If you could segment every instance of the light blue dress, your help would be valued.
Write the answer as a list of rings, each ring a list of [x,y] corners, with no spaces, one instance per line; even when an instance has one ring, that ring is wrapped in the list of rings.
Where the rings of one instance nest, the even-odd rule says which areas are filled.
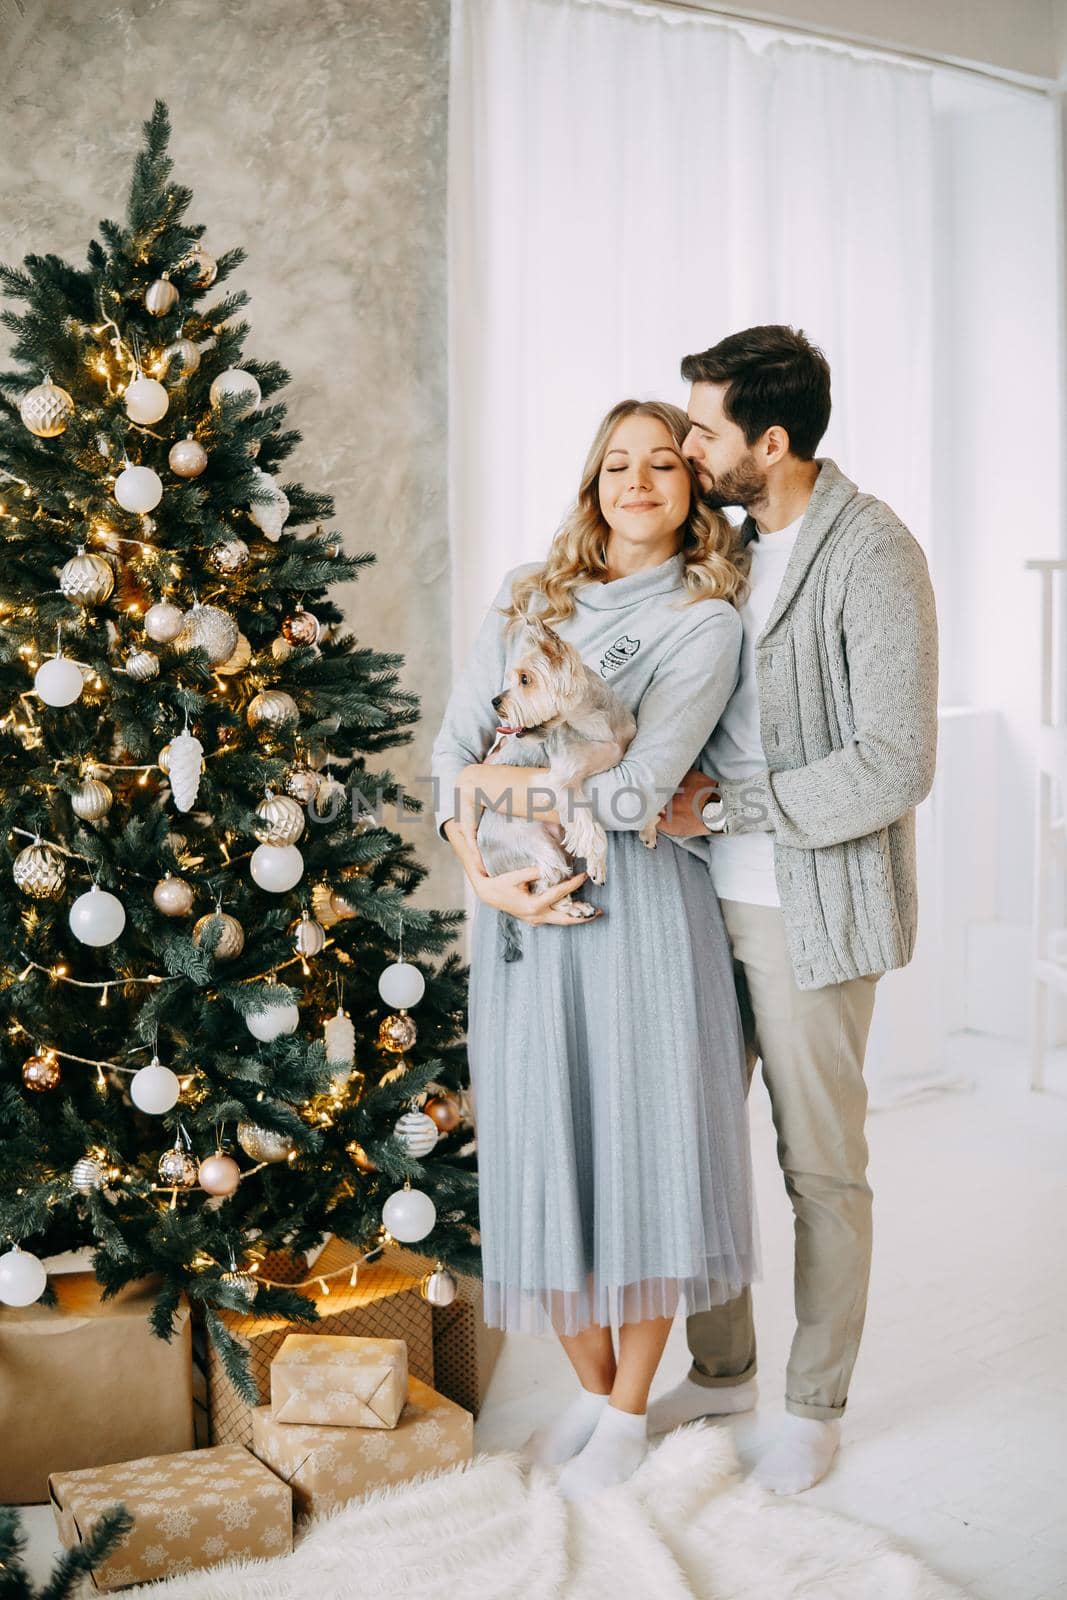
[[[607,883],[579,891],[605,911],[603,917],[572,927],[522,925],[522,958],[503,961],[495,911],[479,902],[473,922],[468,1051],[480,1175],[480,1224],[486,1323],[513,1331],[573,1334],[594,1323],[608,1326],[674,1314],[682,1300],[691,1314],[735,1297],[759,1272],[748,1130],[744,1052],[729,947],[702,840],[684,846],[663,834],[654,852],[642,846],[636,831],[695,762],[736,681],[741,628],[734,609],[716,600],[687,604],[680,556],[652,570],[578,589],[575,614],[555,627],[631,706],[640,726],[623,763],[586,785],[609,832]],[[501,618],[491,609],[452,696],[434,750],[438,825],[452,815],[451,786],[462,765],[484,759],[493,741],[496,718],[490,704],[519,645],[504,641]],[[506,604],[517,569],[508,574],[494,605]]]

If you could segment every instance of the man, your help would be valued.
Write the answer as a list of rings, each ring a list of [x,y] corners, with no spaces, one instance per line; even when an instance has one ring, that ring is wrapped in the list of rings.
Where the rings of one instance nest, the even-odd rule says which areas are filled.
[[[799,1493],[823,1478],[834,1457],[864,1319],[871,1257],[871,1191],[866,1178],[864,1055],[879,974],[909,961],[917,928],[913,809],[931,788],[936,746],[937,631],[933,597],[922,549],[887,505],[858,491],[831,460],[814,455],[830,417],[830,371],[824,356],[799,331],[777,325],[751,328],[683,361],[692,427],[684,446],[711,506],[744,508],[743,536],[752,557],[739,684],[695,771],[686,776],[660,827],[680,838],[708,834],[711,870],[730,937],[752,1068],[758,1054],[771,1102],[781,1166],[795,1216],[795,1335],[788,1367],[784,1431],[755,1469],[756,1480],[780,1494]],[[701,1415],[736,1414],[756,1406],[756,1354],[750,1293],[687,1320],[692,1366],[687,1378],[649,1407],[649,1431],[662,1431]]]

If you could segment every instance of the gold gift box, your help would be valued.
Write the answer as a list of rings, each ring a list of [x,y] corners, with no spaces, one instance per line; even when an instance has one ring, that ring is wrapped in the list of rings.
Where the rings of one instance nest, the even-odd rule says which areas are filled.
[[[226,1311],[219,1313],[228,1331],[247,1349],[250,1369],[261,1406],[270,1400],[270,1366],[288,1335],[295,1333],[399,1339],[407,1345],[408,1373],[431,1385],[434,1381],[433,1328],[430,1308],[420,1295],[417,1280],[391,1266],[383,1263],[361,1266],[356,1285],[334,1278],[328,1293],[311,1294],[321,1319],[315,1324],[300,1324],[279,1316],[259,1316]],[[207,1364],[211,1439],[213,1443],[252,1444],[252,1407],[236,1392],[217,1351],[208,1343]],[[335,1240],[320,1255],[313,1270],[325,1273],[351,1263],[357,1252]]]
[[[316,1424],[334,1427],[396,1428],[407,1396],[408,1380],[407,1346],[403,1340],[349,1336],[290,1334],[284,1341],[270,1368],[271,1412],[276,1421],[297,1424]]]
[[[409,1396],[395,1429],[341,1428],[280,1422],[266,1406],[253,1412],[253,1453],[291,1487],[297,1512],[316,1513],[334,1508],[382,1486],[402,1482],[423,1473],[449,1470],[471,1459],[473,1451],[473,1419],[470,1413],[416,1378],[409,1379]]]
[[[121,1464],[51,1475],[48,1486],[62,1545],[71,1549],[87,1538],[104,1512],[121,1502],[133,1516],[133,1527],[108,1558],[97,1566],[92,1576],[97,1590],[111,1590],[228,1562],[285,1554],[292,1548],[292,1495],[288,1486],[243,1447],[223,1447],[151,1457]]]
[[[47,1502],[49,1475],[162,1453],[189,1450],[193,1444],[193,1386],[189,1308],[183,1298],[173,1320],[173,1334],[169,1343],[155,1336],[147,1322],[159,1288],[158,1280],[142,1280],[126,1286],[107,1301],[93,1273],[56,1273],[50,1280],[57,1303],[0,1310],[0,1504]]]

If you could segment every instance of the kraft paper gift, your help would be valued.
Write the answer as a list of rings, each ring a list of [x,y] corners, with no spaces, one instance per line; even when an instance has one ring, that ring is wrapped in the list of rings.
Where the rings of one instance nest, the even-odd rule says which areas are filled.
[[[92,1575],[96,1588],[105,1591],[238,1560],[286,1554],[292,1547],[292,1496],[288,1486],[243,1447],[226,1446],[174,1455],[154,1456],[120,1465],[51,1475],[49,1489],[61,1541],[69,1549],[86,1539],[103,1513],[120,1502],[135,1518],[131,1531]]]
[[[430,1384],[434,1381],[432,1317],[414,1279],[384,1262],[360,1267],[357,1285],[350,1285],[346,1277],[332,1279],[329,1295],[309,1291],[322,1319],[313,1325],[294,1323],[286,1318],[225,1311],[220,1314],[229,1332],[248,1349],[250,1366],[261,1406],[270,1400],[270,1366],[288,1335],[298,1333],[312,1336],[335,1335],[396,1339],[406,1343],[409,1373]],[[252,1444],[252,1407],[236,1392],[214,1347],[209,1344],[206,1352],[211,1434],[212,1443]],[[315,1263],[315,1271],[327,1272],[352,1262],[357,1252],[332,1240]]]
[[[154,1336],[147,1322],[157,1290],[151,1279],[130,1284],[106,1301],[93,1274],[74,1271],[49,1279],[58,1303],[0,1310],[0,1504],[47,1502],[49,1474],[192,1448],[193,1442],[192,1366],[189,1309],[183,1302],[174,1320],[175,1333],[169,1343]]]
[[[278,1422],[390,1429],[396,1427],[407,1396],[408,1376],[407,1346],[403,1340],[349,1336],[289,1334],[274,1359],[270,1368],[271,1412]]]
[[[483,1314],[482,1280],[472,1275],[456,1273],[458,1289],[456,1298],[449,1307],[432,1307],[435,1388],[477,1416],[484,1402],[491,1378],[504,1341],[504,1330],[486,1327]],[[385,1247],[382,1259],[395,1268],[421,1279],[433,1270],[435,1262],[412,1249],[392,1243]]]
[[[408,1399],[395,1430],[343,1428],[281,1423],[266,1406],[253,1412],[253,1452],[292,1488],[296,1510],[304,1515],[329,1510],[384,1485],[394,1484],[428,1472],[449,1470],[471,1459],[473,1451],[473,1420],[471,1414],[416,1378],[410,1378]]]

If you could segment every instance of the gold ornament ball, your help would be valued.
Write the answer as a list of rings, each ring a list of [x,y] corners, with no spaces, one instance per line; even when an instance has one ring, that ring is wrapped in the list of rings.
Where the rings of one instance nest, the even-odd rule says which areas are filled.
[[[202,474],[208,464],[208,456],[202,445],[193,437],[187,437],[176,442],[171,448],[168,455],[168,463],[172,471],[178,476],[189,479],[195,478]]]
[[[367,1154],[362,1145],[357,1141],[353,1140],[346,1146],[346,1150],[356,1167],[363,1172],[375,1172],[380,1170]]]
[[[217,261],[200,243],[196,243],[191,248],[184,260],[183,264],[195,264],[198,270],[194,281],[195,287],[202,288],[209,287],[215,280],[217,273]]]
[[[319,775],[307,767],[293,767],[286,778],[286,791],[303,805],[313,799],[318,789],[320,781]]]
[[[194,893],[191,886],[184,880],[169,873],[155,885],[153,892],[153,902],[158,910],[169,917],[184,917],[190,913],[194,903]]]
[[[165,347],[163,354],[168,366],[177,361],[177,377],[182,378],[191,376],[198,370],[201,360],[200,350],[193,340],[182,337]]]
[[[308,912],[304,911],[300,919],[293,923],[290,930],[294,938],[294,947],[297,953],[306,957],[317,956],[324,949],[326,937],[325,930],[317,921],[311,918]]]
[[[114,797],[108,786],[99,780],[90,778],[85,781],[70,795],[71,807],[75,815],[83,820],[89,821],[100,820],[110,811]]]
[[[454,1275],[438,1261],[433,1271],[420,1281],[420,1292],[423,1299],[433,1306],[446,1307],[452,1304],[458,1292],[458,1284]]]
[[[215,671],[219,674],[225,676],[231,676],[243,671],[252,661],[252,652],[250,644],[246,636],[239,632],[237,644],[233,653],[227,660],[217,665]],[[232,733],[236,730],[228,730]]]
[[[440,1095],[429,1098],[422,1107],[424,1111],[436,1124],[441,1133],[450,1132],[459,1125],[461,1118],[459,1107],[449,1095]]]
[[[155,317],[162,317],[170,313],[178,303],[179,295],[176,286],[164,277],[149,285],[145,292],[144,301],[146,309]]]
[[[317,618],[304,608],[300,608],[297,612],[283,621],[282,628],[283,637],[291,646],[309,646],[317,643],[320,633],[320,624]]]
[[[203,916],[194,924],[192,938],[195,945],[201,946],[208,931],[221,924],[220,936],[214,951],[214,959],[219,960],[230,960],[240,954],[244,946],[245,938],[244,931],[237,919],[226,913],[214,912]]]
[[[125,670],[128,677],[137,682],[146,682],[158,676],[160,669],[160,662],[158,657],[152,652],[145,650],[136,651],[128,657],[125,666]]]
[[[194,1157],[178,1144],[163,1153],[158,1164],[158,1174],[161,1182],[169,1187],[186,1189],[194,1186],[197,1181],[198,1166]]]
[[[295,1148],[292,1139],[288,1136],[243,1120],[238,1124],[237,1131],[238,1142],[247,1155],[254,1161],[276,1163],[286,1160]]]
[[[272,641],[271,648],[272,657],[281,662],[287,661],[292,655],[292,645],[282,636],[278,636]]]
[[[114,573],[110,565],[104,558],[79,547],[77,554],[66,562],[60,572],[59,588],[66,598],[84,606],[97,605],[108,599],[114,589]]]
[[[231,574],[241,570],[248,563],[250,556],[249,546],[242,539],[236,537],[220,542],[212,546],[209,552],[209,558],[216,569],[225,574]]]
[[[37,437],[49,438],[61,435],[66,429],[75,409],[72,397],[66,390],[48,381],[31,389],[22,397],[19,406],[21,420],[28,430]]]
[[[388,1015],[381,1020],[377,1042],[378,1048],[397,1053],[401,1053],[413,1047],[418,1036],[414,1020],[403,1010],[398,1013]]]
[[[34,1092],[45,1092],[57,1087],[61,1078],[61,1071],[59,1059],[52,1050],[38,1051],[24,1062],[22,1068],[22,1080],[25,1087]]]
[[[299,803],[289,796],[270,794],[256,809],[257,822],[254,826],[255,835],[262,842],[277,845],[294,845],[303,835],[305,828],[305,815]]]
[[[267,690],[259,692],[251,701],[247,709],[247,719],[250,726],[280,727],[298,719],[299,715],[297,704],[291,695],[281,690]]]
[[[13,865],[13,880],[19,889],[35,898],[42,899],[59,899],[65,890],[65,865],[63,856],[47,844],[36,842],[21,850],[16,856]]]

